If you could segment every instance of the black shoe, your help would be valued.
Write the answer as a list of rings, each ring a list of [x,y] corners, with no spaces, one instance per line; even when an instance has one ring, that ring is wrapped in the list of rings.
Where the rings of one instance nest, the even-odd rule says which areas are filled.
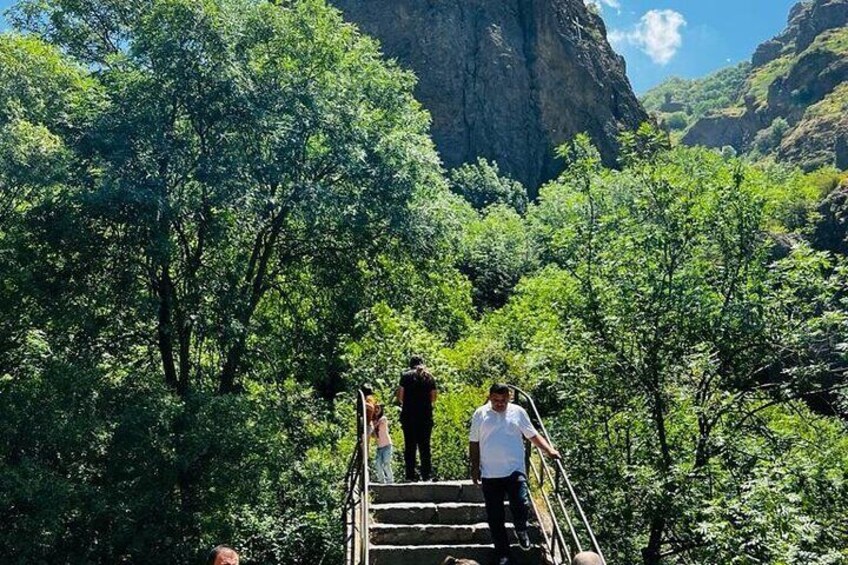
[[[516,534],[519,544],[520,548],[525,551],[531,549],[531,543],[529,535],[526,530],[522,531],[516,530]]]

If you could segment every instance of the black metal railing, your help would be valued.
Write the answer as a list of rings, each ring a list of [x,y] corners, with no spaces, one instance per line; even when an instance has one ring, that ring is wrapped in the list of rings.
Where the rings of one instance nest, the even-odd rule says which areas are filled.
[[[537,446],[535,449],[539,456],[537,460],[532,458],[533,445],[528,444],[528,470],[547,512],[543,514],[537,512],[542,532],[542,537],[549,555],[555,564],[569,564],[576,554],[585,551],[592,551],[599,556],[602,564],[606,565],[606,561],[562,461],[548,459]],[[509,386],[514,394],[514,402],[525,405],[528,413],[537,430],[553,447],[554,445],[532,397],[527,393],[515,386]],[[567,527],[567,536],[563,530],[560,517]]]
[[[369,518],[369,476],[368,429],[366,403],[366,399],[363,393],[359,390],[357,400],[357,443],[349,462],[345,482],[346,493],[343,508],[345,559],[345,565],[369,565]]]

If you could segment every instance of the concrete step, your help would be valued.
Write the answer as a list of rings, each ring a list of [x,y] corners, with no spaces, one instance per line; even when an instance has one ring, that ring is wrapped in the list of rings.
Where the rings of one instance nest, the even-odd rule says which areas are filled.
[[[450,556],[478,561],[482,565],[489,565],[495,562],[494,550],[491,545],[472,544],[468,545],[440,545],[418,546],[372,546],[370,550],[370,561],[372,565],[440,565],[445,558]],[[528,551],[523,551],[517,546],[513,546],[511,553],[511,565],[544,565],[543,553],[539,547],[532,548]]]
[[[372,504],[370,508],[374,522],[384,524],[473,524],[486,521],[486,512],[484,503],[466,503],[462,502],[430,503],[415,502],[407,503]],[[507,503],[505,503],[507,519],[511,519],[511,514]]]
[[[481,487],[469,481],[451,481],[449,482],[434,482],[406,483],[387,485],[374,484],[369,486],[372,496],[372,503],[379,504],[413,502],[439,503],[444,502],[455,502],[480,503],[484,501]]]
[[[373,545],[412,546],[423,545],[427,546],[448,545],[488,544],[493,543],[487,523],[477,523],[460,525],[422,525],[375,524],[370,527],[371,541]],[[530,527],[529,532],[533,543],[539,543],[541,538],[536,528]],[[513,525],[507,522],[507,530],[511,543],[517,543]]]

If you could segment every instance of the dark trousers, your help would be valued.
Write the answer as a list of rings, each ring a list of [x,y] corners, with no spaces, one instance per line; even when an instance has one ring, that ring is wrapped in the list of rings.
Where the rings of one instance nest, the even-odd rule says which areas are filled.
[[[412,481],[416,480],[416,450],[420,455],[420,462],[421,478],[424,480],[430,480],[432,472],[431,459],[431,438],[433,426],[433,422],[410,422],[404,421],[402,424],[405,445],[404,447],[405,475],[407,480]]]
[[[483,478],[481,482],[484,496],[488,523],[498,558],[509,557],[509,549],[510,545],[505,526],[505,515],[504,498],[508,496],[514,526],[517,531],[526,531],[530,507],[529,492],[526,476],[518,471],[509,476],[501,478]]]

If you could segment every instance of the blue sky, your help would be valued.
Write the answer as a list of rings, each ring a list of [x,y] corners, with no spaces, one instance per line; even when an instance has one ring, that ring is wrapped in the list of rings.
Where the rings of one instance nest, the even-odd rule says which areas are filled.
[[[612,45],[627,61],[628,75],[635,90],[640,94],[670,76],[697,78],[723,67],[749,58],[758,44],[782,31],[785,27],[788,13],[797,0],[590,0],[600,5]]]
[[[790,9],[796,0],[586,0],[600,4],[613,46],[626,58],[629,77],[635,90],[640,94],[671,76],[697,78],[723,67],[749,58],[758,44],[780,32],[784,27]],[[4,11],[14,2],[10,0],[0,0],[0,11]]]

